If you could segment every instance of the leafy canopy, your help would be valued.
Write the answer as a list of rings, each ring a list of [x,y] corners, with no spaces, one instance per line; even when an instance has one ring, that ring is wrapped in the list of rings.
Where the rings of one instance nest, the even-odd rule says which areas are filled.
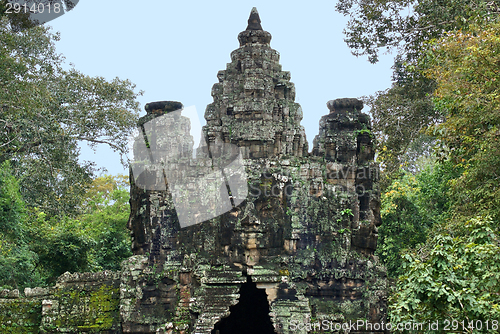
[[[36,208],[27,213],[20,195],[19,186],[7,163],[3,163],[0,170],[0,287],[15,288],[42,286],[53,283],[57,277],[67,271],[74,272],[110,270],[119,270],[122,261],[132,255],[130,235],[127,226],[130,209],[129,205],[128,178],[122,175],[116,176],[102,176],[93,180],[89,189],[85,194],[85,213],[73,218],[66,216],[51,217]]]
[[[90,77],[79,72],[73,68],[68,70],[62,68],[64,57],[56,52],[54,42],[59,39],[59,35],[52,33],[47,27],[36,27],[18,32],[12,30],[7,19],[3,17],[0,22],[0,162],[10,160],[15,175],[19,179],[23,197],[30,207],[37,207],[48,215],[75,214],[79,212],[79,205],[86,186],[91,182],[95,167],[91,162],[82,163],[78,161],[79,153],[78,142],[84,142],[94,147],[98,144],[106,144],[123,155],[127,150],[127,137],[135,126],[138,115],[138,103],[135,98],[141,93],[134,92],[135,85],[127,80],[115,79],[108,81],[101,77]]]
[[[500,22],[474,25],[467,32],[461,31],[451,32],[441,39],[432,42],[429,46],[427,75],[438,83],[433,98],[435,105],[446,117],[446,121],[432,128],[433,134],[439,139],[441,156],[448,157],[454,162],[456,169],[463,170],[452,186],[456,201],[455,210],[464,217],[473,217],[478,214],[489,215],[498,223],[500,222],[500,71]]]
[[[419,65],[422,73],[435,83],[435,90],[430,97],[435,107],[445,118],[441,123],[433,125],[429,130],[439,143],[439,160],[437,165],[446,170],[446,187],[430,187],[426,197],[437,198],[439,193],[446,194],[447,201],[436,201],[444,211],[440,215],[434,210],[425,209],[437,220],[433,228],[429,230],[426,242],[405,251],[396,288],[391,297],[390,319],[393,323],[410,321],[417,322],[440,321],[440,332],[445,332],[443,319],[454,319],[465,324],[465,328],[459,327],[460,332],[475,333],[497,331],[500,308],[500,281],[499,268],[500,240],[498,233],[500,222],[500,206],[498,189],[500,170],[500,120],[499,79],[500,24],[496,21],[478,20],[465,30],[452,31],[437,39],[429,41],[426,46],[427,50]],[[425,184],[432,185],[429,179],[425,178]],[[489,330],[484,326],[488,320],[490,325]],[[496,328],[492,328],[492,320],[496,322]],[[390,263],[394,264],[395,260],[389,257]],[[473,327],[483,323],[483,328]],[[421,177],[422,171],[415,178]]]
[[[35,241],[34,250],[39,256],[39,263],[45,277],[50,281],[67,271],[74,272],[108,270],[120,270],[120,265],[123,260],[132,255],[130,233],[127,229],[127,224],[130,212],[129,203],[129,192],[125,187],[128,183],[128,178],[122,175],[113,177],[108,175],[99,177],[93,180],[90,189],[85,195],[87,212],[74,218],[66,217],[62,219],[47,218],[43,213],[39,213],[35,228],[31,230]]]
[[[25,226],[26,212],[25,205],[21,197],[18,183],[12,172],[9,162],[5,162],[0,165],[0,287],[17,288],[25,282],[33,281],[32,273],[36,266],[36,262],[37,258],[36,254],[29,249],[29,240]]]
[[[387,268],[389,278],[396,278],[406,272],[404,268],[402,255],[406,252],[417,247],[425,242],[429,231],[434,225],[448,218],[450,206],[449,183],[457,175],[453,173],[453,166],[448,162],[440,163],[430,162],[420,172],[415,175],[400,169],[401,176],[393,181],[381,196],[381,212],[382,224],[379,228],[379,238],[376,253]]]
[[[426,67],[428,42],[443,36],[449,31],[466,30],[478,22],[488,22],[498,20],[500,1],[454,0],[443,1],[439,0],[339,0],[336,6],[338,12],[350,17],[345,31],[346,42],[355,56],[368,56],[368,60],[373,63],[377,62],[381,52],[395,51],[396,55],[393,70],[393,84],[391,88],[365,98],[366,103],[370,106],[373,119],[373,131],[377,136],[379,148],[379,160],[385,167],[385,177],[397,177],[399,167],[415,172],[416,156],[430,154],[435,138],[425,133],[427,127],[440,123],[445,119],[442,110],[434,107],[432,95],[436,87],[434,78],[422,74]],[[383,180],[383,188],[389,185],[391,180]]]

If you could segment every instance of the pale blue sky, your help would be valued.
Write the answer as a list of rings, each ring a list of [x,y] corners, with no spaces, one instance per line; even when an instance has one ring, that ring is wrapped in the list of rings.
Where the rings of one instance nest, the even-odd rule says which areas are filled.
[[[130,80],[137,85],[137,90],[146,91],[139,99],[141,106],[141,115],[145,114],[144,105],[149,102],[164,100],[174,100],[182,102],[186,106],[195,106],[204,125],[203,115],[206,105],[212,102],[211,91],[212,85],[217,82],[216,72],[225,68],[230,59],[230,53],[239,46],[237,39],[238,33],[245,30],[251,9],[255,6],[259,12],[263,29],[272,34],[271,47],[280,53],[283,70],[290,71],[297,93],[296,102],[301,104],[304,114],[303,124],[311,150],[313,137],[317,134],[319,118],[329,112],[325,104],[328,100],[345,97],[362,97],[390,87],[393,56],[383,56],[378,64],[372,65],[366,59],[353,57],[344,41],[343,29],[348,20],[334,10],[335,1],[159,1],[151,2],[82,0],[72,11],[48,24],[61,33],[61,41],[57,43],[57,50],[65,56],[68,64],[73,63],[77,69],[87,75],[104,77],[110,80],[116,77]],[[118,155],[101,146],[95,154],[88,148],[81,149],[85,160],[95,161],[99,167],[105,167],[110,174],[127,173],[120,164]]]

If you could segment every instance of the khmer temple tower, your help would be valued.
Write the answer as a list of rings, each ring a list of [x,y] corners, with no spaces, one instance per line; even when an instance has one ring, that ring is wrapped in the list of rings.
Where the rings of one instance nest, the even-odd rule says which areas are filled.
[[[236,144],[242,149],[244,159],[269,158],[285,156],[299,156],[307,155],[308,148],[304,129],[300,124],[302,117],[302,110],[299,104],[294,102],[295,98],[295,86],[290,80],[290,72],[283,71],[279,62],[279,53],[270,47],[271,34],[262,29],[259,16],[255,7],[250,14],[247,29],[238,35],[240,47],[231,53],[231,63],[227,64],[226,70],[219,71],[217,75],[219,82],[214,85],[212,89],[213,103],[207,106],[205,117],[207,124],[205,128],[205,133],[209,143],[228,142]]]
[[[271,34],[263,30],[255,7],[250,14],[247,29],[238,35],[240,47],[231,53],[231,62],[217,74],[218,81],[212,88],[213,103],[206,107],[202,144],[205,152],[218,152],[223,145],[231,144],[239,147],[246,173],[248,194],[242,202],[221,215],[196,225],[180,228],[158,208],[171,205],[170,201],[160,202],[154,207],[136,206],[131,215],[131,225],[135,235],[141,234],[141,248],[136,249],[138,254],[156,252],[163,255],[158,263],[161,273],[169,273],[169,282],[179,290],[179,303],[164,303],[166,318],[185,323],[185,333],[275,333],[307,332],[305,325],[325,320],[333,325],[361,319],[374,322],[381,321],[384,313],[384,271],[373,256],[380,219],[377,185],[378,169],[373,162],[374,153],[369,117],[361,112],[362,102],[355,99],[339,99],[327,102],[329,113],[321,119],[319,135],[315,137],[313,151],[309,154],[304,129],[300,124],[303,109],[295,101],[295,88],[288,71],[283,71],[279,62],[279,53],[270,47]],[[138,189],[136,203],[153,203],[152,198],[169,197],[158,192],[149,193]],[[145,308],[143,302],[135,298],[135,311]],[[157,224],[144,232],[144,220]],[[165,109],[156,114],[168,114],[170,104],[165,101]],[[127,284],[140,287],[139,281],[130,280]],[[146,270],[147,261],[135,270]],[[159,241],[155,247],[155,236]]]

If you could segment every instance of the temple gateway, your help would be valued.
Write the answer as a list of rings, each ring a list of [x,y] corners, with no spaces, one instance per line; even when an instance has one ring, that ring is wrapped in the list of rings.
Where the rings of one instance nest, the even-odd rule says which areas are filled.
[[[66,273],[59,278],[55,287],[26,289],[22,297],[18,291],[4,291],[0,297],[0,309],[10,311],[18,329],[35,333],[192,333],[200,334],[335,333],[385,333],[386,297],[386,272],[374,254],[377,242],[377,227],[381,224],[377,166],[374,162],[374,149],[369,116],[361,112],[364,103],[356,99],[346,98],[327,101],[327,114],[320,119],[319,132],[310,151],[301,121],[303,116],[301,107],[295,100],[295,88],[290,76],[279,64],[279,53],[270,46],[271,34],[263,29],[256,8],[251,11],[247,29],[238,35],[240,47],[231,53],[231,61],[224,70],[219,71],[212,90],[213,102],[207,106],[200,148],[193,152],[193,139],[189,134],[189,119],[182,115],[183,104],[172,101],[153,102],[146,105],[147,115],[140,119],[131,172],[131,211],[129,225],[132,235],[134,256],[125,261],[120,272]]]

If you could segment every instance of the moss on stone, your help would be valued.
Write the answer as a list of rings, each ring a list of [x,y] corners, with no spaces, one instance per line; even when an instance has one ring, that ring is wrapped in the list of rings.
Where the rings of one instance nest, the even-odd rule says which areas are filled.
[[[0,332],[2,333],[15,334],[40,333],[39,327],[40,327],[42,316],[42,307],[41,300],[13,299],[4,299],[0,301]]]
[[[83,331],[93,333],[97,333],[117,328],[120,321],[119,311],[120,297],[120,293],[119,288],[103,284],[96,290],[88,289],[73,286],[61,289],[55,292],[54,299],[58,301],[58,308],[52,311],[56,317],[54,322],[47,326],[54,326],[57,328],[64,328],[70,331],[78,332]]]

